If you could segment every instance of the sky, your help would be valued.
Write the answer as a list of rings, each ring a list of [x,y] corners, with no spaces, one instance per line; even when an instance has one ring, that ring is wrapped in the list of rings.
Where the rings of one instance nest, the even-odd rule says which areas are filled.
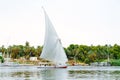
[[[90,45],[102,45],[109,44],[113,45],[116,44],[120,45],[120,0],[0,0],[0,46],[5,45],[5,46],[14,45],[24,45],[27,40],[29,42],[31,46],[35,46],[42,45],[44,44],[45,26],[44,19],[44,15],[43,11],[41,7],[43,6],[45,9],[50,19],[54,26],[54,27],[60,38],[63,46],[66,47],[70,45],[71,44]]]

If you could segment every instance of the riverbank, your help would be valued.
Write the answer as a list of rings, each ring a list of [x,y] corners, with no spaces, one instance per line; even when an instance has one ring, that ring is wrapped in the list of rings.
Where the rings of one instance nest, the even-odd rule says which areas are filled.
[[[14,59],[11,59],[10,62],[14,62],[20,64],[33,65],[38,66],[40,62],[41,63],[50,63],[52,62],[42,60],[38,60],[34,61],[28,60]],[[72,66],[87,66],[89,65],[81,62],[76,62],[72,60],[69,60],[67,63],[67,65]]]
[[[33,65],[39,65],[39,63],[51,63],[51,62],[40,59],[41,60],[32,60],[34,61],[29,60],[15,59],[11,59],[10,62],[14,62],[20,64]],[[79,61],[75,62],[74,60],[69,60],[67,63],[67,65],[72,66],[87,66],[90,65]],[[120,59],[116,60],[117,59],[111,59],[109,63],[109,66],[120,66]],[[90,64],[91,66],[96,65],[100,65],[100,66],[104,65],[102,66],[107,65],[107,62],[103,62],[105,61],[101,62],[98,62],[100,63],[96,62]]]

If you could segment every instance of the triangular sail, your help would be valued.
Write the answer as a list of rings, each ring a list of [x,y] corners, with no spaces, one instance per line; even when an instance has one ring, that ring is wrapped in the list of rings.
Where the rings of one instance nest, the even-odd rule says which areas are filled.
[[[45,31],[45,37],[43,49],[40,57],[53,62],[56,63],[64,63],[68,61],[67,57],[62,46],[59,38],[50,20],[48,16],[45,11],[44,9],[45,18],[45,22],[46,30],[45,29],[46,33]]]

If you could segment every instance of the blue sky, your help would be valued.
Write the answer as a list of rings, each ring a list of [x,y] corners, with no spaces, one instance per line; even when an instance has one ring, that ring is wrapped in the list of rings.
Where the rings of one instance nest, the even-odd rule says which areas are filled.
[[[112,44],[110,45],[116,44],[114,43],[120,44],[120,14],[120,1],[118,0],[0,0],[0,46],[2,45],[9,46],[7,45],[20,44],[24,45],[26,41],[29,41],[31,46],[43,45],[44,41],[44,15],[41,6],[45,6],[44,7],[54,26],[58,34],[61,39],[63,46],[65,47],[72,43],[74,44],[97,45]]]

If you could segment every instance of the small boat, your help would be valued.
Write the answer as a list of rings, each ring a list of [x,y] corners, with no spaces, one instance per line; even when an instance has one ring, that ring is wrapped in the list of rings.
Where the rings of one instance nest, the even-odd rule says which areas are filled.
[[[52,68],[67,68],[67,64],[65,63],[69,60],[68,59],[65,52],[63,47],[62,46],[61,41],[56,32],[51,21],[50,20],[45,10],[44,9],[43,7],[44,12],[45,16],[45,24],[46,28],[45,33],[45,37],[44,44],[42,52],[40,56],[40,58],[42,58],[46,60],[50,61],[54,64],[48,65],[50,64],[39,64],[39,66],[37,67],[42,68],[49,68],[47,67]]]
[[[2,63],[1,62],[0,67],[18,67],[20,65],[18,63],[12,62],[4,62],[6,63]]]

